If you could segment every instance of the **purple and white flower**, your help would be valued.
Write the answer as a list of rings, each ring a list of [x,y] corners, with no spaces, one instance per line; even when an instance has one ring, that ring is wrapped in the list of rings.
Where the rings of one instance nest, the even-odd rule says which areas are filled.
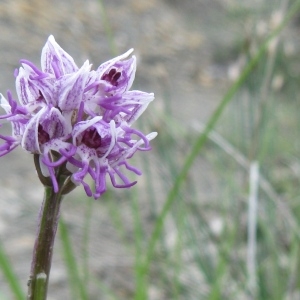
[[[53,36],[50,36],[42,51],[40,69],[31,62],[26,60],[21,60],[22,65],[16,73],[16,88],[19,105],[8,91],[8,101],[1,94],[0,105],[6,112],[0,119],[9,121],[12,125],[12,136],[0,135],[3,142],[0,146],[0,156],[7,154],[19,145],[26,151],[39,156],[40,169],[43,177],[49,177],[56,193],[61,187],[58,182],[63,168],[64,176],[68,175],[74,185],[82,184],[88,196],[100,197],[106,190],[106,176],[109,176],[114,187],[129,187],[137,183],[129,180],[122,171],[123,168],[140,175],[140,171],[129,165],[127,161],[137,150],[150,150],[149,141],[158,134],[154,132],[146,135],[130,126],[135,122],[154,98],[153,94],[140,91],[130,91],[135,76],[136,66],[136,57],[131,55],[132,49],[121,55],[100,65],[97,70],[91,70],[91,66],[87,60],[81,68],[77,67],[72,57],[57,44]],[[87,181],[87,177],[93,178],[94,188]]]

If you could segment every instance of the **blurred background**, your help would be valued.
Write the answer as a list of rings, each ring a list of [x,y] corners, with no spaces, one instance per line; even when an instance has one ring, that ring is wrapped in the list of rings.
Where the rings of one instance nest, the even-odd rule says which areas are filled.
[[[82,188],[78,188],[63,200],[62,215],[76,262],[70,262],[63,229],[58,231],[51,273],[48,299],[158,299],[300,299],[300,250],[299,237],[300,197],[299,178],[300,174],[299,141],[300,18],[298,1],[257,0],[253,1],[235,0],[134,0],[88,1],[0,0],[0,90],[4,95],[9,88],[16,97],[13,73],[22,57],[40,65],[41,50],[50,34],[54,35],[56,40],[75,60],[79,67],[88,58],[95,69],[103,62],[134,47],[137,58],[137,73],[133,88],[155,93],[156,98],[135,126],[145,132],[158,131],[159,135],[152,143],[152,152],[135,154],[131,163],[143,171],[137,185],[129,190],[116,190],[112,188],[98,201],[87,198]],[[43,189],[35,173],[32,156],[19,149],[0,159],[0,243],[25,293],[29,273],[37,218],[43,195]],[[5,275],[0,269],[0,300],[14,299],[14,295]],[[273,32],[286,16],[289,21],[266,47],[266,51],[256,58],[267,36]],[[194,148],[207,123],[215,120],[203,147]],[[78,275],[89,295],[85,298],[77,290],[74,274]],[[179,181],[179,176],[192,150],[195,154],[191,166]],[[256,59],[257,64],[245,75],[242,70]],[[152,229],[160,227],[158,219],[162,221],[162,230],[155,236]],[[1,133],[9,134],[10,128],[3,125]],[[218,116],[214,113],[222,103],[224,108]],[[169,204],[165,209],[166,215],[160,214],[167,200]],[[150,267],[144,269],[146,255]],[[178,188],[173,196],[175,182]],[[293,15],[287,15],[292,7]]]

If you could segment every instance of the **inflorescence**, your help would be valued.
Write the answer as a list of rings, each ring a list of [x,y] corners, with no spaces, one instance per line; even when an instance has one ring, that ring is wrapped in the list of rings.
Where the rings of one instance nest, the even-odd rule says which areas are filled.
[[[97,70],[91,70],[91,66],[87,60],[81,68],[77,67],[72,57],[57,44],[53,36],[50,36],[42,51],[41,60],[41,70],[28,60],[21,60],[22,67],[15,71],[16,81],[16,90],[19,103],[13,98],[12,94],[8,90],[7,99],[0,94],[0,105],[6,112],[0,119],[9,121],[12,126],[12,136],[0,135],[3,142],[0,146],[0,156],[4,156],[20,145],[25,150],[35,155],[38,159],[40,178],[49,179],[56,193],[59,189],[58,176],[64,171],[69,177],[74,186],[82,184],[88,196],[92,196],[97,200],[106,190],[106,176],[109,176],[114,187],[129,188],[137,182],[130,181],[124,172],[124,168],[139,175],[140,171],[127,162],[137,150],[145,151],[150,149],[149,141],[156,137],[156,132],[145,135],[131,126],[145,110],[150,102],[154,99],[154,94],[130,89],[134,80],[136,68],[136,56],[130,56],[132,49],[123,54],[100,65]],[[88,183],[87,176],[93,178],[92,183]]]

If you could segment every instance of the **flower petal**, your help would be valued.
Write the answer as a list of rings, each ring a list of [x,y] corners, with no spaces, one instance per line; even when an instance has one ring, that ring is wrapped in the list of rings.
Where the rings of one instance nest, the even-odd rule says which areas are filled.
[[[19,68],[19,72],[17,77],[16,78],[16,90],[20,103],[24,106],[28,104],[28,103],[35,102],[39,97],[39,91],[37,87],[33,84],[29,78],[30,74],[28,71],[23,68]]]
[[[0,93],[0,106],[5,110],[7,114],[11,114],[12,108],[11,110],[11,106],[4,96]]]
[[[21,144],[22,148],[32,153],[41,153],[38,138],[38,128],[40,120],[47,111],[47,107],[43,107],[37,114],[32,117],[27,125],[22,138],[22,142]]]
[[[44,47],[42,51],[41,60],[42,72],[49,73],[55,75],[56,77],[75,72],[79,69],[78,68],[74,61],[72,57],[59,46],[52,35],[50,35],[47,42]]]
[[[99,74],[100,78],[106,83],[107,81],[105,91],[107,94],[121,94],[129,90],[132,85],[133,81],[135,77],[136,67],[136,58],[137,57],[133,56],[129,59],[115,62],[110,68],[103,73],[105,74]],[[117,79],[114,78],[117,73]]]
[[[55,108],[43,107],[37,114],[32,117],[26,127],[22,140],[22,147],[26,150],[32,153],[42,153],[43,144],[45,144],[52,140],[58,139],[62,139],[66,140],[70,135],[72,127],[65,119],[62,115],[59,109]]]
[[[67,121],[61,113],[59,109],[52,107],[43,117],[43,119],[41,119],[40,123],[43,127],[43,128],[49,135],[50,139],[61,138],[67,137],[71,132],[72,128],[71,124]]]
[[[34,73],[30,66],[23,62],[22,66],[19,70],[18,75],[16,78],[16,89],[20,103],[25,106],[28,106],[28,109],[33,108],[33,110],[39,105],[43,106],[45,104],[50,104],[56,106],[57,101],[54,94],[55,91],[54,78],[49,77],[45,77],[33,76],[37,73]]]
[[[135,50],[131,49],[129,50],[123,54],[112,59],[100,65],[97,70],[98,75],[102,75],[107,71],[118,61],[120,61],[125,59]]]
[[[92,126],[96,123],[102,119],[101,115],[90,120],[84,121],[82,121],[78,123],[74,126],[72,134],[73,144],[76,145],[77,143],[76,141],[79,135],[87,129]]]
[[[58,93],[59,104],[58,105],[62,111],[67,111],[71,110],[78,109],[81,102],[83,98],[83,94],[90,69],[90,65],[87,60],[81,68],[80,68],[78,72],[71,74],[66,75],[60,78],[60,85]]]

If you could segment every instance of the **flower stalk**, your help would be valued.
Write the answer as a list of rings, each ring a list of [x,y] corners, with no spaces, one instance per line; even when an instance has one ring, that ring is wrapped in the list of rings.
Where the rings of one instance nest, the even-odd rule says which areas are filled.
[[[45,300],[47,297],[47,291],[51,266],[54,242],[57,229],[60,211],[60,206],[63,196],[60,191],[55,194],[53,187],[46,186],[45,189],[44,198],[39,217],[39,221],[37,233],[34,247],[33,254],[30,276],[28,283],[28,291],[27,300]]]

